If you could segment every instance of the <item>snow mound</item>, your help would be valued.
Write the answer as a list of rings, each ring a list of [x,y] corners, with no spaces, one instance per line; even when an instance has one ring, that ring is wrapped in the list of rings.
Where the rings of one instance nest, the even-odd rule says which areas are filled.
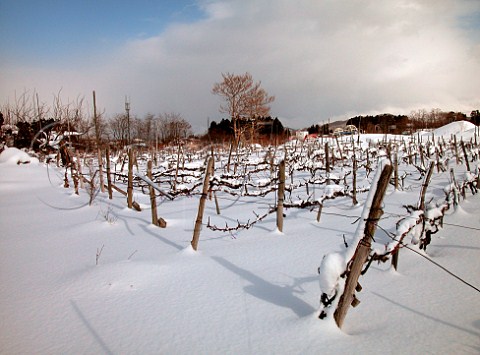
[[[346,264],[344,256],[339,253],[332,253],[325,255],[320,266],[319,271],[319,282],[321,291],[326,294],[330,297],[334,294],[337,283],[338,284],[341,274],[346,270]]]
[[[458,122],[453,122],[434,130],[434,135],[437,136],[449,136],[452,134],[458,135],[457,134],[466,132],[467,131],[472,130],[476,127],[473,123],[466,121],[456,121]]]
[[[11,164],[22,164],[31,163],[38,164],[38,159],[30,156],[25,152],[13,147],[12,148],[8,148],[4,150],[4,151],[0,153],[0,163]]]

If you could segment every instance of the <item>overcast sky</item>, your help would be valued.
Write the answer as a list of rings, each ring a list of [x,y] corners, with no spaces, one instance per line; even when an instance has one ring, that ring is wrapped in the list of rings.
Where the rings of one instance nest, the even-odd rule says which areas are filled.
[[[467,112],[480,108],[480,0],[216,0],[129,1],[113,0],[0,0],[0,105],[12,101],[26,90],[30,93],[38,92],[40,100],[49,104],[60,90],[63,102],[83,97],[91,103],[91,91],[96,90],[97,104],[108,116],[123,112],[125,95],[130,98],[132,114],[142,117],[147,113],[177,112],[190,122],[196,132],[206,131],[208,120],[221,120],[220,99],[211,93],[213,84],[221,80],[221,72],[240,74],[249,71],[276,100],[271,106],[271,116],[279,117],[285,126],[300,128],[330,120],[345,119],[358,114],[407,113],[414,109],[433,108]]]

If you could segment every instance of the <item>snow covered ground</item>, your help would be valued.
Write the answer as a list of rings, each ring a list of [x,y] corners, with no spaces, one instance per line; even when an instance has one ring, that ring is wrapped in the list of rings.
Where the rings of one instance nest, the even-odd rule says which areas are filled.
[[[325,254],[344,250],[344,236],[347,243],[353,238],[366,194],[359,196],[360,204],[355,207],[341,199],[324,207],[320,223],[316,221],[316,212],[308,209],[287,209],[283,234],[277,231],[273,213],[250,229],[235,233],[215,232],[203,227],[197,253],[190,246],[198,204],[198,196],[159,201],[158,212],[167,222],[167,228],[161,229],[150,224],[149,197],[138,193],[135,197],[143,208],[142,212],[130,211],[122,194],[114,193],[113,201],[100,193],[90,207],[86,191],[75,196],[72,189],[63,188],[63,172],[34,160],[27,164],[17,164],[16,152],[6,150],[0,157],[0,354],[344,354],[348,353],[375,354],[480,354],[480,293],[406,248],[401,251],[398,271],[393,271],[389,264],[374,264],[360,281],[364,289],[359,293],[360,305],[349,310],[343,329],[339,330],[332,319],[318,320],[320,291],[317,269]],[[434,236],[426,254],[435,261],[478,288],[480,284],[480,196],[468,194],[458,209],[448,211],[443,229]],[[240,198],[218,193],[222,216],[235,226],[237,218],[244,221],[268,210],[272,198]],[[418,187],[401,191],[387,190],[384,216],[390,228],[404,211],[401,204],[415,204],[418,200]],[[442,184],[449,178],[447,172],[433,179],[431,194],[442,195]],[[207,200],[205,217],[217,218],[213,201]],[[379,231],[377,243],[388,243],[387,235]]]

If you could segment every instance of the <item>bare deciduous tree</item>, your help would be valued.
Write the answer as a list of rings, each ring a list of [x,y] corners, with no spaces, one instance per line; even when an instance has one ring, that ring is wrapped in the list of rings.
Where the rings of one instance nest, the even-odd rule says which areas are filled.
[[[128,125],[127,118],[125,114],[117,114],[109,120],[108,125],[109,131],[114,140],[120,142],[121,146],[127,145],[128,139]]]
[[[246,72],[244,75],[237,75],[229,73],[222,73],[223,81],[214,84],[212,91],[213,94],[221,96],[225,100],[225,104],[220,106],[220,112],[228,114],[232,121],[235,139],[238,140],[240,134],[238,120],[247,119],[254,121],[256,117],[267,116],[270,110],[268,104],[274,101],[274,96],[269,96],[267,92],[261,87],[261,82],[254,83],[251,73]]]
[[[184,138],[191,134],[191,127],[190,123],[183,118],[180,114],[173,112],[161,114],[158,122],[158,129],[160,133],[162,142],[167,143],[174,142],[178,142],[179,139]]]

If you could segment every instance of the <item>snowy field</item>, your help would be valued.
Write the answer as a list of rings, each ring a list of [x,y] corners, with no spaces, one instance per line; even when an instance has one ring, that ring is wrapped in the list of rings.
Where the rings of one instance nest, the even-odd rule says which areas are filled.
[[[63,187],[63,169],[41,163],[14,149],[7,149],[0,156],[0,354],[397,354],[480,354],[480,293],[414,252],[402,248],[397,272],[391,268],[390,263],[374,263],[360,281],[364,289],[358,293],[361,304],[349,310],[343,328],[339,330],[332,318],[318,320],[321,292],[317,270],[326,254],[343,251],[352,240],[368,193],[358,194],[359,205],[354,206],[349,196],[325,201],[320,222],[316,221],[317,209],[286,208],[283,233],[277,231],[274,212],[248,229],[228,232],[213,231],[205,226],[209,217],[212,224],[234,226],[267,212],[275,202],[275,192],[264,197],[236,196],[219,189],[217,195],[222,215],[217,215],[213,200],[207,200],[198,252],[190,247],[200,195],[176,196],[173,201],[158,198],[158,214],[168,222],[164,230],[151,224],[149,196],[136,189],[135,200],[143,207],[141,212],[128,209],[125,197],[115,191],[111,201],[106,193],[99,193],[90,206],[88,193]],[[411,238],[405,240],[409,245],[478,289],[480,285],[480,197],[468,190],[459,205],[446,211],[443,228],[433,236],[426,252],[411,244]],[[381,249],[391,241],[386,231],[395,232],[395,222],[409,214],[403,205],[417,205],[423,178],[412,173],[417,169],[400,165],[399,174],[407,173],[403,188],[388,187],[380,229],[376,232],[374,248]],[[465,177],[465,167],[453,158],[445,161],[446,171],[434,173],[427,194],[427,203],[441,202],[451,181],[450,167],[460,183]],[[456,125],[437,131],[435,139],[442,135],[448,139],[453,132],[467,141],[474,137],[471,128]],[[309,194],[318,199],[328,193],[327,185],[311,185]],[[368,187],[372,180],[360,166],[358,188]],[[306,186],[291,193],[290,199],[305,200]],[[478,175],[478,160],[473,159],[479,148],[472,153],[471,172]],[[342,166],[331,174],[342,174],[349,169]],[[256,182],[268,182],[268,175],[261,175]],[[305,179],[306,173],[295,173],[295,179]]]

